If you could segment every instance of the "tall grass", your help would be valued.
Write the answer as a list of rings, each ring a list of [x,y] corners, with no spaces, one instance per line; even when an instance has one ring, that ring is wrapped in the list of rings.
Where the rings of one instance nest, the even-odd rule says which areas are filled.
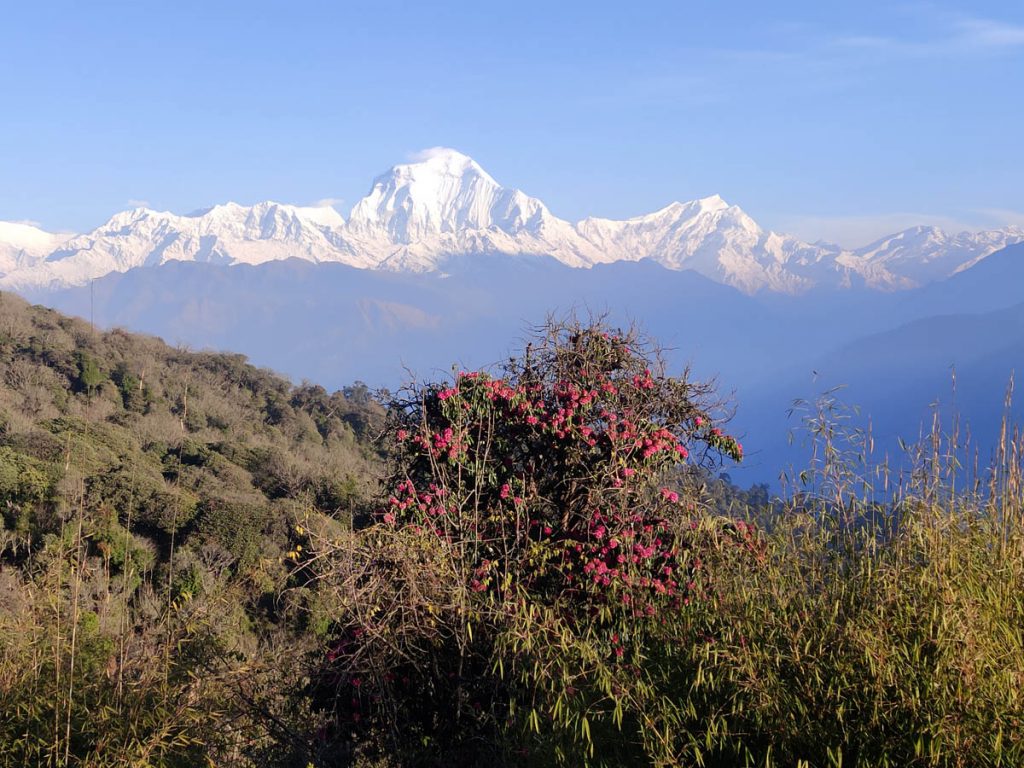
[[[999,442],[987,456],[955,420],[945,429],[937,418],[899,462],[874,459],[871,431],[861,431],[831,396],[803,411],[812,456],[809,468],[787,478],[787,493],[766,508],[733,510],[726,521],[717,513],[696,514],[693,553],[701,557],[693,600],[669,616],[633,659],[599,658],[601,668],[636,678],[637,711],[644,724],[612,718],[607,700],[595,702],[585,741],[540,725],[554,720],[541,706],[530,732],[487,733],[496,740],[479,748],[494,765],[607,764],[834,768],[860,766],[1024,766],[1024,435],[1005,419]],[[288,682],[300,670],[291,648],[263,661],[240,660],[228,626],[241,597],[235,589],[203,601],[181,588],[168,598],[164,575],[123,552],[116,570],[81,530],[81,488],[69,482],[60,509],[64,524],[26,570],[0,564],[0,765],[92,766],[338,764],[361,750],[348,729],[332,730],[307,686]],[[349,608],[330,602],[331,590],[311,583],[308,594],[330,611],[376,614],[396,583],[358,578],[351,564],[368,531],[334,531],[345,573],[362,590]],[[437,662],[443,649],[423,641],[423,684],[410,692],[420,699],[459,685],[507,685],[499,670],[488,667],[452,680]],[[428,603],[465,592],[465,584],[412,550],[396,552],[389,562],[437,586]],[[393,717],[389,725],[424,764],[432,764],[426,730]],[[560,650],[531,628],[522,646],[538,661]],[[416,638],[431,638],[432,611],[406,623]],[[432,702],[430,712],[457,711],[453,697]],[[401,751],[385,756],[381,765],[415,764]],[[112,538],[105,546],[131,548],[131,530],[120,545]],[[448,727],[461,728],[453,713]]]
[[[907,461],[900,470],[891,462],[872,463],[870,433],[849,428],[847,416],[830,395],[805,413],[814,455],[810,469],[790,479],[789,497],[750,521],[758,528],[749,548],[722,546],[715,550],[709,599],[687,612],[660,664],[677,700],[667,724],[676,733],[678,760],[698,765],[819,766],[1024,766],[1024,438],[1007,420],[987,470],[956,422],[945,432],[937,419],[917,445],[907,447]]]

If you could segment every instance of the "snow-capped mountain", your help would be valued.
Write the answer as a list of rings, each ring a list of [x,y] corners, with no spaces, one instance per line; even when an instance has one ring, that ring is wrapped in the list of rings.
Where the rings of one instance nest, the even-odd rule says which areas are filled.
[[[89,280],[108,274],[145,266],[156,266],[169,261],[193,261],[223,264],[257,264],[294,257],[317,261],[324,256],[336,261],[339,250],[353,266],[371,267],[374,263],[344,250],[346,245],[333,234],[345,221],[333,208],[303,208],[273,203],[262,203],[249,207],[228,203],[184,216],[141,208],[118,213],[100,227],[87,234],[71,237],[42,260],[12,271],[0,279],[0,284],[12,287],[60,287],[86,284]]]
[[[0,274],[5,274],[14,270],[35,266],[71,236],[50,233],[30,224],[18,222],[0,222]]]
[[[870,264],[883,266],[886,270],[904,277],[913,285],[920,285],[945,278],[969,268],[992,253],[1024,240],[1024,229],[1013,226],[998,230],[950,234],[934,226],[918,226],[883,238],[855,252]]]
[[[399,244],[409,244],[446,234],[456,234],[469,230],[484,230],[495,228],[509,234],[525,231],[534,232],[541,219],[550,215],[543,203],[516,190],[503,188],[472,159],[457,152],[436,149],[424,152],[418,162],[399,165],[374,180],[371,192],[354,206],[348,221],[349,230],[356,234],[387,239]]]
[[[25,225],[0,224],[0,288],[45,289],[82,285],[107,274],[174,261],[194,261],[226,265],[257,264],[290,258],[339,263],[363,269],[441,271],[451,257],[487,254],[552,257],[568,266],[581,268],[617,261],[651,260],[673,270],[689,269],[750,294],[765,290],[797,294],[812,287],[862,284],[881,289],[905,288],[953,274],[1005,245],[1024,239],[1024,231],[1014,230],[950,236],[933,229],[907,230],[856,252],[825,244],[809,244],[791,236],[764,230],[742,210],[716,195],[687,203],[674,203],[653,213],[621,221],[588,218],[575,224],[554,216],[542,201],[500,184],[472,159],[449,148],[424,152],[415,162],[398,165],[375,180],[369,193],[354,205],[347,220],[331,207],[300,207],[269,202],[247,207],[229,203],[185,216],[139,208],[119,213],[93,232],[72,237],[53,235]]]
[[[692,269],[706,276],[749,293],[764,289],[789,293],[795,293],[820,283],[833,284],[841,282],[846,272],[859,266],[854,259],[847,264],[838,259],[842,252],[838,247],[809,245],[793,237],[763,230],[739,207],[730,205],[717,195],[686,203],[674,203],[657,212],[623,221],[589,218],[579,222],[576,230],[612,260],[650,259],[670,269]]]
[[[373,254],[381,268],[425,270],[437,269],[449,255],[492,253],[515,255],[550,255],[571,266],[582,268],[607,259],[575,230],[573,225],[552,215],[543,202],[515,189],[503,187],[472,159],[452,150],[437,148],[423,153],[417,162],[399,165],[375,179],[370,193],[353,206],[344,233],[361,252]]]

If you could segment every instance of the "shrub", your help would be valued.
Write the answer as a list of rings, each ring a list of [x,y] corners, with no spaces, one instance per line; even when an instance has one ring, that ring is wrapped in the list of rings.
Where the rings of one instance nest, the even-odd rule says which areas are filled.
[[[346,683],[338,700],[340,718],[370,729],[400,722],[405,747],[416,733],[434,758],[461,759],[483,741],[529,750],[537,759],[606,762],[673,758],[662,732],[667,701],[642,666],[668,617],[702,594],[701,548],[710,528],[699,517],[690,474],[741,454],[740,444],[721,431],[710,386],[666,375],[656,353],[637,335],[572,321],[552,324],[498,375],[460,372],[451,383],[413,387],[392,407],[396,471],[387,496],[370,529],[358,541],[340,596],[339,638],[330,659]]]
[[[265,505],[249,499],[209,499],[203,503],[196,522],[196,535],[203,541],[213,541],[234,557],[236,569],[244,571],[251,567],[259,557],[264,530],[269,521],[268,510]]]

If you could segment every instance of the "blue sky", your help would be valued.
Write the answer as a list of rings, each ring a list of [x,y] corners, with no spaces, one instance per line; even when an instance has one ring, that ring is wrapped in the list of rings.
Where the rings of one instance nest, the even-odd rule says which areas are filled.
[[[3,2],[0,9],[0,220],[34,220],[51,229],[84,231],[137,202],[182,213],[222,201],[336,202],[343,212],[368,189],[373,176],[427,146],[452,146],[473,156],[499,181],[541,198],[561,217],[636,215],[681,200],[719,193],[771,228],[857,245],[871,236],[918,222],[977,227],[1024,221],[1024,2],[695,2],[357,2]]]

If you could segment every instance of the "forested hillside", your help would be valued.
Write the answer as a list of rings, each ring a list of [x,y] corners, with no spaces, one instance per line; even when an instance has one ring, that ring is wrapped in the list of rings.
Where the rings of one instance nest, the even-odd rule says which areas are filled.
[[[799,406],[814,461],[789,479],[786,498],[769,498],[765,485],[741,493],[724,474],[744,459],[743,445],[729,432],[729,406],[711,384],[669,370],[657,345],[635,330],[620,331],[599,320],[552,319],[503,364],[373,395],[361,384],[336,392],[290,382],[235,355],[177,350],[154,338],[108,331],[2,294],[0,315],[0,766],[216,766],[297,768],[423,766],[921,766],[1016,766],[1024,761],[1024,442],[1007,419],[989,468],[954,420],[908,448],[909,474],[871,458],[871,439],[832,398]]]
[[[94,330],[89,324],[4,294],[0,298],[0,602],[0,688],[5,700],[0,726],[1,764],[203,764],[202,755],[258,754],[273,715],[254,720],[254,713],[284,701],[304,653],[326,629],[306,591],[289,589],[287,558],[294,526],[312,514],[344,525],[378,480],[380,461],[371,441],[382,425],[383,410],[360,385],[333,394],[313,385],[293,386],[272,372],[252,367],[242,356],[173,349],[155,338]],[[273,701],[264,700],[264,675],[275,679]]]

